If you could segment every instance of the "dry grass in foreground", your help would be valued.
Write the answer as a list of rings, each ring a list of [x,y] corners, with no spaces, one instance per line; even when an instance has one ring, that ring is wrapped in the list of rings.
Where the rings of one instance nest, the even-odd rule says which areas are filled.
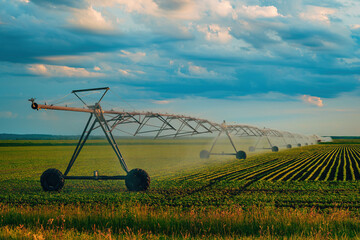
[[[90,206],[61,206],[57,209],[53,207],[41,206],[32,207],[28,206],[16,207],[2,204],[0,210],[1,220],[0,238],[27,239],[127,239],[171,239],[175,238],[186,239],[226,239],[249,238],[277,238],[300,239],[306,238],[321,239],[353,238],[360,237],[360,221],[354,212],[341,209],[330,209],[325,212],[311,208],[297,209],[253,206],[244,210],[243,208],[234,206],[227,210],[196,208],[185,210],[170,207],[156,208],[142,205],[110,207],[99,204]]]

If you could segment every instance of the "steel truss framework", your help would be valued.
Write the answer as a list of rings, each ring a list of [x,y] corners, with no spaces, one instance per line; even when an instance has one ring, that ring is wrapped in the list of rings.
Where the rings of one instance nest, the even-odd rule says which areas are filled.
[[[32,103],[31,108],[38,110],[43,109],[82,112],[89,113],[90,115],[77,145],[64,174],[64,179],[126,179],[126,176],[67,176],[80,153],[90,134],[96,129],[100,128],[111,146],[117,157],[123,170],[128,174],[129,172],[124,159],[113,135],[113,131],[116,130],[135,136],[144,135],[146,136],[151,135],[156,139],[163,138],[173,138],[193,136],[203,134],[207,134],[218,133],[209,151],[204,150],[200,154],[200,158],[207,158],[211,155],[234,155],[240,159],[245,159],[247,154],[243,151],[238,151],[233,141],[232,137],[253,137],[258,139],[254,147],[250,147],[249,151],[255,151],[261,139],[266,139],[270,148],[262,148],[278,151],[278,147],[272,144],[271,139],[274,138],[282,139],[287,147],[292,146],[285,139],[291,139],[293,144],[300,146],[300,141],[305,139],[310,142],[316,142],[316,140],[305,136],[288,132],[282,132],[272,129],[261,129],[257,127],[248,125],[236,124],[217,123],[204,119],[189,116],[149,112],[102,110],[100,103],[109,89],[110,88],[97,88],[91,89],[75,90],[71,92],[87,107],[82,108],[68,107],[35,103],[35,99],[29,99]],[[212,153],[213,149],[221,135],[225,135],[234,149],[234,153]],[[79,92],[98,91],[100,90],[104,91],[100,99],[93,105],[89,105],[79,96]]]

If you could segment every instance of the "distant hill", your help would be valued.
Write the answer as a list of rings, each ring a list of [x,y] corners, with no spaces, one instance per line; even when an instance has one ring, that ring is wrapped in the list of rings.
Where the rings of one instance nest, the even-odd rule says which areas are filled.
[[[360,136],[329,136],[333,139],[360,139]]]

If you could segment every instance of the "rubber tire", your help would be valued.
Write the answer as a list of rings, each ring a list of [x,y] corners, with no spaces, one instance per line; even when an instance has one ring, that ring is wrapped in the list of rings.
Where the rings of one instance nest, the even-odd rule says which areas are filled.
[[[243,151],[238,151],[236,154],[236,158],[239,159],[246,159],[246,157],[247,157],[245,152]]]
[[[41,185],[44,191],[55,191],[59,192],[63,188],[65,181],[63,174],[59,170],[54,168],[50,168],[43,172],[43,173],[40,178]]]
[[[279,150],[280,149],[276,146],[274,146],[271,148],[272,152],[278,152]]]
[[[136,168],[137,169],[133,169],[129,172],[128,173],[125,179],[125,184],[128,190],[137,192],[138,191],[145,191],[149,188],[150,184],[150,177],[146,171],[142,169]]]
[[[286,148],[287,146],[287,149],[291,149],[292,147],[292,145],[291,144],[287,144]]]
[[[298,147],[302,147],[301,146],[300,142],[299,144],[297,144]]]
[[[255,147],[251,146],[250,148],[249,146],[249,152],[255,152],[256,148],[255,150]]]
[[[305,146],[308,146],[308,143],[305,143]]]
[[[208,159],[210,157],[210,153],[206,150],[202,150],[200,153],[200,158],[203,159]]]

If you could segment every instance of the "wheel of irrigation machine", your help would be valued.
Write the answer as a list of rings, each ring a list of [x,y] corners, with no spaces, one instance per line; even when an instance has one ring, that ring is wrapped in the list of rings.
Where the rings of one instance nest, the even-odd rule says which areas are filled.
[[[308,146],[308,143],[305,143],[305,146]]]
[[[59,192],[63,188],[65,181],[63,174],[59,170],[54,168],[50,168],[43,172],[40,179],[41,185],[44,191],[57,191]]]
[[[251,146],[249,148],[249,152],[255,152],[255,147]]]
[[[300,142],[299,144],[297,144],[298,147],[302,147],[301,146]]]
[[[125,179],[125,184],[128,190],[131,191],[146,191],[150,185],[150,178],[148,174],[145,170],[137,168],[135,169],[133,169],[129,172],[128,173]]]
[[[287,144],[286,148],[287,147],[289,150],[290,148],[291,150],[292,146],[291,144]]]
[[[210,155],[209,151],[205,150],[202,150],[200,153],[200,158],[202,159],[206,159],[210,157]]]
[[[280,149],[276,146],[274,146],[271,148],[272,152],[278,152],[279,150]]]
[[[238,151],[236,154],[236,158],[239,159],[246,159],[246,153],[243,151]]]

